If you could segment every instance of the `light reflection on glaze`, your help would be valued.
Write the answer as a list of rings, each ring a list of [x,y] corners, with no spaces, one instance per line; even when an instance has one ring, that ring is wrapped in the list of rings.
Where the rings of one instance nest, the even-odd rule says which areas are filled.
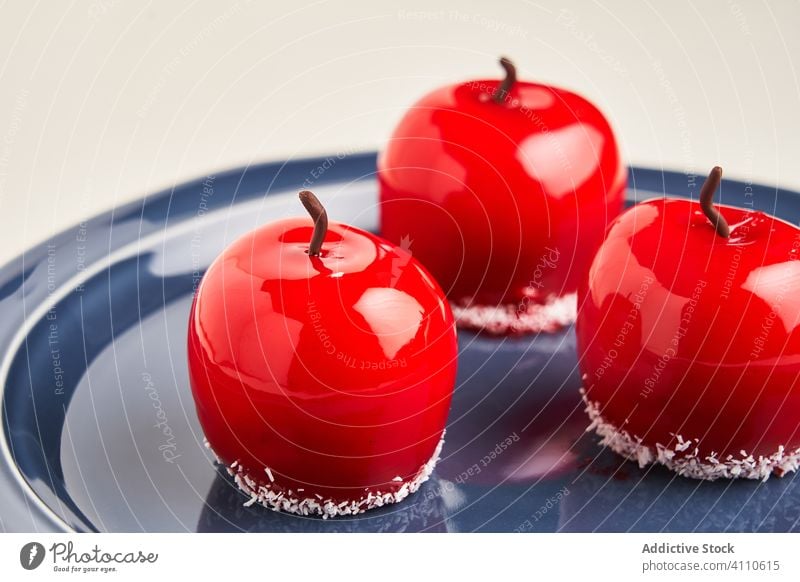
[[[518,160],[534,181],[540,182],[551,195],[558,198],[572,194],[584,184],[597,170],[606,140],[604,134],[593,127],[574,124],[550,132],[531,135],[521,142],[517,151]]]
[[[700,455],[748,453],[770,455],[781,446],[791,449],[800,446],[800,382],[800,332],[797,327],[800,305],[800,264],[797,260],[800,232],[796,227],[759,212],[724,206],[717,206],[732,228],[730,239],[719,238],[695,201],[658,199],[642,202],[615,220],[579,293],[580,311],[576,325],[579,353],[587,397],[600,405],[605,420],[643,439],[647,445],[668,444],[680,433],[684,439],[699,438]]]
[[[574,293],[603,237],[606,226],[622,209],[626,171],[607,120],[595,107],[576,94],[556,88],[518,81],[501,104],[490,99],[498,84],[498,80],[481,80],[439,88],[418,101],[402,119],[378,161],[381,196],[381,233],[397,245],[405,236],[414,241],[414,254],[436,278],[453,302],[462,305],[500,305],[540,304]],[[538,271],[536,282],[531,282],[539,261],[550,253],[557,248],[560,262],[554,267]]]
[[[288,219],[261,227],[231,244],[206,272],[195,299],[189,330],[190,377],[201,425],[215,452],[225,461],[255,468],[254,479],[267,466],[293,489],[308,483],[336,499],[361,498],[365,486],[400,487],[393,477],[411,478],[431,456],[445,425],[454,383],[457,348],[452,316],[442,292],[408,252],[359,229],[331,222],[320,256],[308,257],[306,240],[311,238],[309,219]]]
[[[352,307],[363,316],[380,344],[386,358],[394,360],[398,352],[416,337],[421,324],[424,313],[424,309],[414,297],[396,289],[390,288],[373,288],[365,290],[358,302]]]

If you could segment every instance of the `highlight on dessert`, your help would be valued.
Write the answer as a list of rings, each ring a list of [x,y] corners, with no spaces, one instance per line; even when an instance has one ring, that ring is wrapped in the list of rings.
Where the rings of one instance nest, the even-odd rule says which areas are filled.
[[[326,209],[312,192],[303,190],[299,196],[310,217],[277,220],[246,234],[227,247],[205,273],[195,297],[189,321],[188,352],[191,384],[197,412],[209,447],[249,499],[244,503],[301,515],[328,517],[354,515],[403,500],[429,478],[440,454],[456,374],[457,348],[452,313],[437,283],[407,251],[361,229],[328,220]]]
[[[87,532],[344,533],[415,532],[646,533],[623,552],[602,535],[576,550],[570,538],[545,562],[509,538],[474,559],[448,562],[434,545],[406,535],[393,556],[436,565],[449,578],[501,577],[592,578],[603,559],[612,573],[753,572],[794,572],[771,547],[725,538],[732,532],[800,532],[800,190],[800,165],[794,165],[800,121],[791,98],[800,88],[790,71],[800,52],[785,50],[800,2],[776,4],[774,13],[728,2],[724,10],[591,3],[555,8],[528,2],[449,8],[315,2],[285,10],[274,3],[193,3],[182,8],[96,1],[88,16],[67,2],[54,12],[35,3],[3,3],[0,38],[8,40],[1,92],[0,183],[8,263],[0,266],[0,531],[43,534],[12,542],[10,568],[108,574],[137,566],[113,555],[153,556],[139,574],[155,577],[159,551],[170,568],[233,569],[204,551],[184,558],[151,535],[133,548],[76,539],[48,547],[50,534]],[[245,562],[268,576],[291,579],[330,557],[361,562],[334,574],[382,578],[390,550],[371,551],[363,535],[349,545],[271,536],[273,560]],[[253,536],[214,544],[237,543],[239,556],[252,552]],[[142,192],[142,179],[165,189]],[[60,221],[86,211],[70,228]],[[688,540],[689,531],[718,538]]]
[[[580,310],[576,326],[583,385],[582,392],[593,430],[601,437],[601,444],[643,466],[661,464],[683,476],[711,480],[722,478],[766,479],[796,471],[800,463],[800,332],[797,327],[800,322],[800,231],[795,225],[760,211],[712,203],[721,182],[722,169],[714,166],[700,189],[699,200],[662,198],[643,201],[623,213],[611,225],[579,292]]]
[[[414,103],[404,115],[378,157],[381,234],[398,245],[404,237],[413,240],[414,255],[431,271],[447,294],[459,327],[501,336],[557,330],[575,321],[577,286],[602,238],[607,225],[622,209],[627,172],[609,122],[596,106],[576,93],[560,88],[521,80],[510,59],[500,58],[504,79],[476,79],[437,88]]]

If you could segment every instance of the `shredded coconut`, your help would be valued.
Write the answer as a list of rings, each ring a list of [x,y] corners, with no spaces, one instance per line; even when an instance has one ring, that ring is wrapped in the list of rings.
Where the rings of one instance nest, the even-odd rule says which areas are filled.
[[[444,432],[431,458],[421,467],[413,478],[405,482],[399,476],[394,478],[393,482],[402,484],[392,491],[382,492],[373,492],[366,489],[367,493],[359,499],[336,502],[315,493],[313,497],[300,498],[277,489],[270,469],[265,467],[265,472],[270,480],[269,484],[256,484],[245,472],[238,460],[226,467],[228,474],[232,476],[236,484],[249,498],[243,505],[248,507],[258,503],[269,509],[303,515],[318,515],[325,519],[338,516],[359,514],[371,509],[385,505],[399,502],[418,490],[421,485],[429,479],[438,460],[444,441]],[[206,440],[206,445],[210,450],[210,446]],[[219,464],[224,464],[217,458]],[[298,488],[298,493],[304,490]]]
[[[546,303],[540,304],[531,302],[523,307],[522,304],[508,304],[495,306],[481,305],[465,305],[451,304],[452,309],[457,325],[462,328],[482,331],[489,334],[496,335],[548,332],[556,331],[575,321],[577,309],[577,300],[575,292],[561,296],[550,296]]]
[[[787,473],[795,471],[800,467],[800,448],[787,452],[782,444],[777,451],[766,457],[760,455],[756,458],[748,452],[741,450],[738,457],[730,453],[722,460],[715,451],[702,458],[698,447],[699,439],[686,439],[681,435],[674,435],[677,442],[671,449],[658,442],[654,447],[643,444],[642,439],[623,430],[617,428],[603,419],[600,413],[599,404],[588,399],[584,389],[580,389],[591,422],[586,432],[595,431],[601,438],[600,444],[608,447],[621,456],[638,462],[640,469],[651,463],[659,463],[683,476],[697,479],[714,480],[721,478],[735,478],[758,479],[765,481],[773,474],[781,477]]]

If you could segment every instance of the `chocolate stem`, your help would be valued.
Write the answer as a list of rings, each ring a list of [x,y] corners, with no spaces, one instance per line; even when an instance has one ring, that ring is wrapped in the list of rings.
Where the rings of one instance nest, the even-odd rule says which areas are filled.
[[[715,228],[718,235],[724,238],[728,238],[730,234],[729,226],[724,218],[715,207],[713,203],[713,197],[720,184],[722,175],[722,168],[716,165],[710,172],[708,177],[701,188],[700,195],[700,205],[705,215]]]
[[[311,191],[305,190],[299,193],[299,197],[302,203],[314,222],[314,229],[308,252],[309,256],[319,256],[323,242],[327,232],[328,224],[327,212],[317,197]]]
[[[509,92],[517,79],[516,73],[516,69],[512,62],[506,57],[501,57],[499,63],[505,71],[506,75],[505,79],[501,83],[493,98],[496,103],[501,103],[506,99]]]

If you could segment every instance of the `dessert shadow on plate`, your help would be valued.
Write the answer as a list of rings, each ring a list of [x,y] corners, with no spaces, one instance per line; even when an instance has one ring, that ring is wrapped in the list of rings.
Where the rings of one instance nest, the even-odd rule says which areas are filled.
[[[597,446],[597,437],[583,432],[588,424],[580,397],[574,330],[500,340],[459,332],[459,371],[443,452],[433,477],[403,503],[352,517],[325,520],[288,515],[242,504],[248,500],[213,462],[196,419],[185,363],[186,321],[194,289],[204,269],[230,240],[271,217],[285,215],[296,203],[296,187],[320,164],[320,159],[248,167],[213,177],[213,196],[204,198],[208,177],[106,214],[57,236],[0,271],[0,347],[4,353],[3,418],[7,454],[0,472],[2,527],[11,531],[800,531],[800,494],[795,475],[772,480],[703,482],[682,478],[660,468],[640,468]],[[331,214],[365,229],[376,229],[375,157],[372,153],[339,160],[314,187],[318,195],[326,197]],[[689,196],[684,175],[635,168],[630,171],[629,201],[664,194]],[[800,200],[796,194],[754,185],[755,204],[790,221],[800,219]]]

